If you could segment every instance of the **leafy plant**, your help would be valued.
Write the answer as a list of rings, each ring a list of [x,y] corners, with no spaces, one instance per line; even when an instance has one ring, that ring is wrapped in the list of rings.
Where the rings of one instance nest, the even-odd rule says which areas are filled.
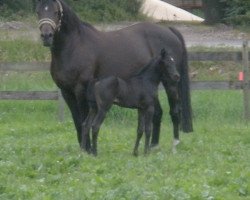
[[[250,1],[248,0],[230,0],[226,1],[224,0],[220,0],[226,2],[225,15],[225,21],[232,24],[243,25],[250,25]]]
[[[65,0],[79,15],[83,19],[87,21],[96,22],[105,22],[123,20],[130,20],[140,18],[139,10],[141,6],[141,0],[101,0],[103,1],[97,0],[83,0],[79,1],[69,0]],[[35,0],[11,0],[13,1],[5,0],[0,0],[0,13],[1,13],[0,17],[6,19],[17,19],[21,17],[27,17],[34,14]]]

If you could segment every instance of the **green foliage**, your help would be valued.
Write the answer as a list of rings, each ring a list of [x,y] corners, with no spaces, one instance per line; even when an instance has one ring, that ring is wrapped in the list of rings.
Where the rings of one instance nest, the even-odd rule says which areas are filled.
[[[138,19],[139,15],[139,9],[141,5],[141,1],[135,0],[101,0],[103,1],[97,0],[80,0],[76,1],[72,0],[65,0],[73,9],[73,10],[77,12],[81,19],[86,21],[97,22],[105,22],[123,20],[133,20]],[[14,19],[22,17],[27,17],[34,14],[34,9],[35,5],[34,0],[11,0],[13,1],[5,0],[0,0],[0,8],[1,18]]]
[[[135,19],[138,18],[138,12],[141,5],[141,2],[136,0],[101,0],[103,1],[95,0],[83,0],[81,1],[68,1],[68,2],[73,8],[81,17],[83,19],[89,21],[107,22],[108,21],[129,20]]]
[[[16,19],[22,17],[27,17],[28,15],[28,14],[32,13],[34,9],[34,5],[32,4],[32,0],[21,0],[23,1],[17,0],[0,0],[0,17],[3,18]]]
[[[226,2],[227,6],[225,10],[226,12],[226,16],[225,21],[232,24],[239,25],[250,25],[250,1],[248,0],[227,0],[229,1],[221,0]]]

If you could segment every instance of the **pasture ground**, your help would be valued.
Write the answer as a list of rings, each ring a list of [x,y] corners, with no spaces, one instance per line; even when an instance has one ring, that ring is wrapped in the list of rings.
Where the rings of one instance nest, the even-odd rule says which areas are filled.
[[[75,131],[68,111],[65,123],[59,123],[57,119],[57,102],[51,101],[0,101],[0,199],[7,200],[58,200],[66,200],[71,199],[78,200],[130,200],[134,199],[145,200],[239,200],[250,199],[250,129],[249,124],[243,121],[243,103],[241,91],[192,91],[192,99],[195,131],[190,134],[181,134],[181,143],[178,147],[178,153],[174,155],[171,150],[172,138],[172,128],[168,114],[168,107],[165,94],[160,92],[161,103],[164,109],[164,114],[159,148],[155,149],[147,156],[142,155],[143,143],[141,143],[140,154],[138,158],[132,157],[132,150],[134,145],[137,119],[135,111],[113,107],[102,127],[99,138],[99,154],[96,158],[81,152],[77,143]],[[0,31],[0,62],[41,61],[50,61],[49,51],[41,46],[36,30],[27,34],[26,30],[16,30],[9,29]],[[9,72],[0,74],[0,90],[56,90],[48,73],[30,73]],[[235,79],[242,66],[229,63],[218,64],[214,62],[202,63],[191,63],[191,72],[194,80],[222,80]],[[208,36],[215,32],[208,27],[209,31],[203,35]],[[191,32],[195,40],[200,37]]]
[[[85,199],[96,200],[130,199],[188,200],[212,199],[223,200],[242,200],[250,198],[250,143],[249,126],[242,121],[242,95],[240,91],[194,91],[192,96],[195,132],[188,134],[181,134],[181,143],[176,154],[172,154],[171,148],[172,138],[172,131],[165,94],[159,92],[164,111],[164,115],[159,148],[155,149],[147,156],[142,155],[143,143],[141,143],[140,154],[138,158],[132,157],[132,149],[135,141],[136,123],[136,111],[113,107],[102,127],[99,138],[99,157],[93,157],[81,152],[76,141],[76,137],[71,118],[67,112],[66,123],[58,123],[56,116],[57,103],[46,101],[27,102],[17,101],[0,101],[0,111],[0,199],[19,199],[52,200]]]

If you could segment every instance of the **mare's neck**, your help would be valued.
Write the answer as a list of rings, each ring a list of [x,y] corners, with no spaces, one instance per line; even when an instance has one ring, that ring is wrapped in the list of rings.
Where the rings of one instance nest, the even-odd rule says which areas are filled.
[[[62,1],[63,12],[63,16],[62,18],[60,30],[58,30],[55,34],[52,48],[51,49],[52,53],[57,53],[62,51],[66,48],[68,48],[68,44],[72,43],[74,39],[76,39],[84,36],[84,31],[85,33],[88,29],[92,29],[95,30],[95,28],[91,25],[87,23],[81,21],[77,15],[64,3]]]

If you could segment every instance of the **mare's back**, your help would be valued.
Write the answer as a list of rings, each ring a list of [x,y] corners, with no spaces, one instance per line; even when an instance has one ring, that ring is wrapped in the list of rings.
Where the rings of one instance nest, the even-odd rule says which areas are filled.
[[[130,26],[117,31],[106,32],[102,34],[103,39],[100,46],[101,49],[98,61],[99,65],[98,76],[106,76],[110,75],[110,71],[112,71],[112,75],[120,77],[125,78],[129,76],[137,71],[148,63],[152,57],[158,55],[161,49],[165,47],[172,49],[173,53],[176,51],[176,56],[180,55],[180,49],[181,43],[174,33],[168,28],[164,27],[154,24],[144,22],[146,23],[141,23]]]

